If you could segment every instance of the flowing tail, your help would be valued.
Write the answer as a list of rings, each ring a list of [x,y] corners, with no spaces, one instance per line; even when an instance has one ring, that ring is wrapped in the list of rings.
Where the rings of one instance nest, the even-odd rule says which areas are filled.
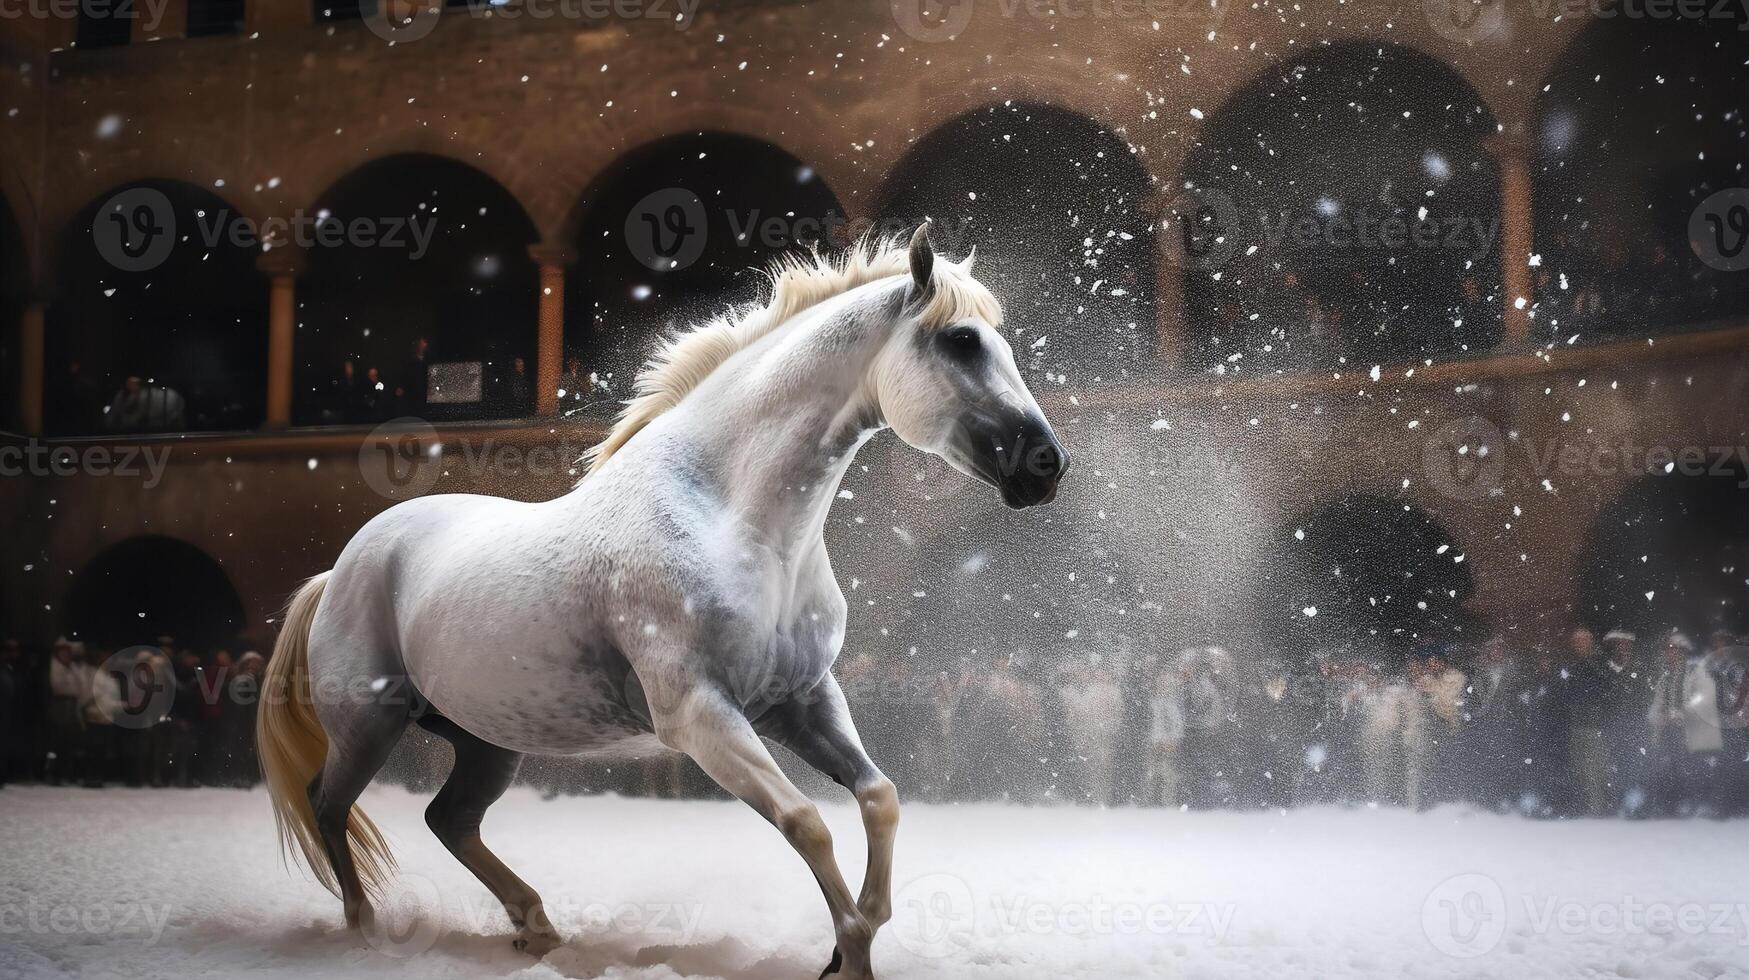
[[[315,713],[308,666],[308,640],[313,619],[331,572],[324,572],[307,580],[291,598],[268,666],[260,696],[256,736],[264,780],[270,793],[283,849],[303,864],[330,892],[340,895],[339,883],[319,832],[308,791],[327,759],[328,738]],[[379,896],[395,864],[385,839],[358,806],[352,806],[347,823],[347,839],[359,877],[368,895]]]

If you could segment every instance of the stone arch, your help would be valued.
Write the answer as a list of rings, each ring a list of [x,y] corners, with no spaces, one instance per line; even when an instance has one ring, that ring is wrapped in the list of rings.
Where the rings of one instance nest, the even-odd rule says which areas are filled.
[[[960,257],[976,245],[979,257],[977,274],[1004,303],[1009,334],[1023,368],[1058,378],[1084,392],[1109,384],[1158,375],[1151,176],[1126,141],[1091,117],[1049,104],[1006,102],[977,108],[950,119],[916,142],[886,179],[876,211],[883,223],[899,229],[931,218],[938,248]]]
[[[154,643],[161,635],[173,636],[177,644],[201,649],[235,641],[245,626],[243,602],[225,569],[203,550],[181,539],[149,534],[114,542],[85,563],[74,577],[63,606],[62,628],[70,635],[112,649]]]
[[[1740,253],[1749,237],[1749,193],[1741,192],[1744,122],[1741,67],[1749,58],[1749,37],[1741,10],[1729,16],[1594,19],[1563,49],[1539,87],[1532,130],[1535,251],[1542,256],[1537,297],[1544,341],[1578,335],[1582,341],[1681,331],[1749,312],[1749,283],[1725,253]],[[1713,219],[1728,219],[1715,228],[1707,225],[1709,211]]]
[[[623,154],[595,180],[578,201],[570,243],[577,260],[566,281],[566,346],[594,378],[594,405],[608,405],[627,396],[631,376],[652,351],[654,339],[662,330],[680,328],[720,311],[727,302],[752,300],[764,285],[761,270],[779,254],[816,245],[843,247],[850,227],[835,193],[810,165],[775,143],[737,133],[709,130],[667,136]]]
[[[405,414],[444,420],[527,416],[534,411],[538,271],[528,249],[538,241],[538,228],[513,194],[489,174],[452,158],[419,153],[374,157],[325,189],[311,209],[313,240],[298,290],[299,335],[294,356],[299,381],[293,419],[301,423],[370,423]]]
[[[45,425],[53,433],[230,430],[258,427],[263,417],[266,364],[266,286],[255,266],[258,249],[233,235],[234,228],[249,226],[233,203],[209,190],[180,181],[156,179],[131,182],[96,196],[61,228],[46,320]]]
[[[1749,562],[1749,470],[1742,459],[1713,455],[1674,458],[1669,474],[1655,469],[1639,477],[1602,510],[1587,532],[1582,547],[1576,599],[1577,619],[1597,632],[1624,627],[1644,631],[1680,628],[1694,635],[1721,628],[1740,634],[1749,630],[1749,590],[1744,585]]]
[[[1500,250],[1500,171],[1486,141],[1496,128],[1495,114],[1460,72],[1413,47],[1357,38],[1319,47],[1273,65],[1233,93],[1210,117],[1183,165],[1183,193],[1168,207],[1167,260],[1183,265],[1183,322],[1199,326],[1182,344],[1187,367],[1223,374],[1253,374],[1337,366],[1345,360],[1372,363],[1461,356],[1487,351],[1504,335]]]
[[[1281,653],[1298,660],[1320,649],[1349,648],[1358,656],[1398,663],[1420,648],[1481,640],[1466,606],[1476,587],[1464,545],[1433,515],[1399,494],[1349,493],[1310,507],[1278,526],[1263,550],[1255,593],[1255,630],[1283,646]]]

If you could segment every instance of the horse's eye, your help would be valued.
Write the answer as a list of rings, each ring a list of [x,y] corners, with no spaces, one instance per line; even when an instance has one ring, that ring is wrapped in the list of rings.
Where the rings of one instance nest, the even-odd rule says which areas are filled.
[[[948,351],[955,356],[963,358],[977,354],[982,346],[980,335],[976,329],[971,327],[959,327],[943,332],[942,341]]]

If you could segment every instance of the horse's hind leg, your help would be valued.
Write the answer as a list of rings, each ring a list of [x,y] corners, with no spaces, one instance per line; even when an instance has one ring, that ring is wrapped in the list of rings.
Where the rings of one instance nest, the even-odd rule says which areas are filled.
[[[359,929],[370,910],[368,897],[360,877],[348,836],[348,820],[355,802],[390,755],[407,723],[407,706],[366,702],[347,702],[344,712],[317,705],[330,741],[323,767],[308,790],[316,825],[340,887],[347,926]]]
[[[483,741],[442,717],[426,717],[419,724],[452,743],[455,759],[450,775],[426,811],[426,822],[445,847],[493,893],[503,906],[518,934],[513,941],[515,948],[540,956],[557,947],[560,941],[547,916],[539,895],[499,860],[483,842],[479,828],[486,810],[503,795],[515,776],[523,756]]]

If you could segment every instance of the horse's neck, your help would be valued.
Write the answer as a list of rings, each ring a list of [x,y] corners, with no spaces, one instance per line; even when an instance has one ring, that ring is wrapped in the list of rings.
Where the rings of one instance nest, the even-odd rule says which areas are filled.
[[[840,298],[795,318],[715,370],[676,410],[697,455],[696,466],[709,475],[738,522],[762,535],[771,545],[788,554],[819,543],[827,513],[857,449],[883,423],[867,382],[869,367],[891,328],[860,304]]]

